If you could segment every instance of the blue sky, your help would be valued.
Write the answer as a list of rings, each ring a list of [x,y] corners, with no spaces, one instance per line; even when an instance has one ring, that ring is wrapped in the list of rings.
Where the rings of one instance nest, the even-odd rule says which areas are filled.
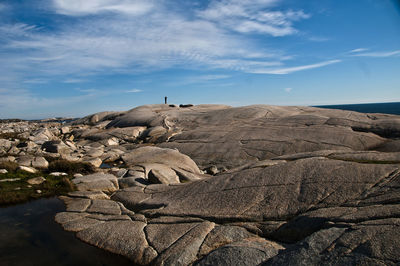
[[[400,101],[400,19],[399,0],[358,0],[354,1],[320,0],[299,1],[295,0],[129,0],[0,0],[0,118],[16,117],[29,119],[59,116],[81,116],[104,110],[126,110],[142,104],[162,103],[165,95],[173,103],[220,103],[236,106],[254,104],[292,105],[313,105]]]

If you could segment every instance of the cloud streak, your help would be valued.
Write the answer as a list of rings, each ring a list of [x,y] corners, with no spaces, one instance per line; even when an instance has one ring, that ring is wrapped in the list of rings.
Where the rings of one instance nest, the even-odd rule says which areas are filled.
[[[340,62],[343,60],[331,60],[327,61],[321,62],[320,63],[304,65],[300,66],[283,68],[267,69],[263,69],[251,71],[250,73],[261,74],[274,74],[279,75],[288,74],[300,71],[319,68],[333,64],[335,64]]]
[[[53,5],[57,13],[66,15],[77,16],[82,16],[90,14],[97,14],[106,12],[110,12],[125,13],[131,15],[141,15],[145,14],[151,10],[154,6],[151,0],[141,1],[143,0],[84,0],[86,1],[78,0],[54,0]]]
[[[268,34],[276,37],[290,35],[296,33],[297,31],[293,26],[293,22],[310,18],[310,15],[305,13],[301,10],[297,11],[290,10],[286,11],[272,11],[267,9],[280,2],[275,0],[256,0],[252,1],[246,0],[241,1],[235,0],[225,0],[219,1],[213,0],[208,6],[207,8],[197,13],[200,18],[216,22],[216,23],[222,27],[242,33],[253,33]]]
[[[400,50],[389,51],[371,52],[364,52],[368,50],[364,49],[364,50],[357,49],[352,51],[355,53],[350,56],[361,57],[369,57],[382,58],[389,57],[400,56]]]

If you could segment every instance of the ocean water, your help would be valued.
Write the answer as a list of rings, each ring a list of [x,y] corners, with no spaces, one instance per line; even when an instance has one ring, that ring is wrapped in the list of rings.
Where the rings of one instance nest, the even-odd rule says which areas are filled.
[[[363,113],[380,113],[391,114],[400,115],[400,102],[391,102],[389,103],[379,103],[357,104],[337,105],[333,105],[313,106],[316,107],[322,108],[337,109],[355,111]]]

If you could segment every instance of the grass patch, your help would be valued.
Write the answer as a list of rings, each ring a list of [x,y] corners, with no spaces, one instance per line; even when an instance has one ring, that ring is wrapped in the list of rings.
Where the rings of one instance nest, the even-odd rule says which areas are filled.
[[[0,205],[2,206],[24,202],[34,199],[59,195],[65,194],[76,189],[74,185],[71,181],[72,176],[63,177],[59,177],[51,176],[45,173],[34,173],[36,174],[29,173],[19,170],[5,174],[0,174],[0,180],[9,179],[13,179],[18,178],[21,180],[9,182],[0,182]],[[44,177],[46,181],[39,185],[29,185],[27,182],[28,179],[40,176]],[[41,193],[37,193],[37,190],[41,190]]]
[[[96,168],[92,165],[88,163],[82,162],[73,162],[65,160],[59,159],[53,161],[49,163],[48,170],[50,172],[64,172],[71,175],[76,173],[87,174],[94,173]]]
[[[5,169],[10,172],[13,172],[17,170],[18,168],[18,164],[14,162],[0,162],[0,169]]]

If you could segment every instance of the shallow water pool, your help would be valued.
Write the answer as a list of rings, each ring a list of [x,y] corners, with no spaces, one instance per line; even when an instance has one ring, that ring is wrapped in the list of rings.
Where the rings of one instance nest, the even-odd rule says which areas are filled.
[[[82,242],[75,237],[74,233],[64,231],[61,226],[54,221],[55,213],[65,210],[64,204],[58,198],[54,197],[55,198],[41,199],[26,203],[4,208],[0,208],[0,265],[90,265],[130,265],[134,264],[124,257],[113,254]]]

